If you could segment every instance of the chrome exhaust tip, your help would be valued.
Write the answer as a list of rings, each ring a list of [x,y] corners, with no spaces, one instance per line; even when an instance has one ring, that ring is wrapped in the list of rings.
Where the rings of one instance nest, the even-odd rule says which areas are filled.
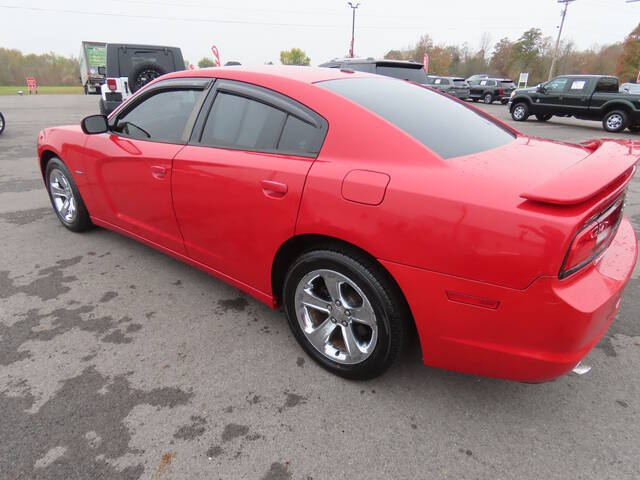
[[[588,365],[582,364],[582,362],[580,362],[573,368],[572,373],[579,375],[583,375],[588,373],[592,368],[592,367]]]

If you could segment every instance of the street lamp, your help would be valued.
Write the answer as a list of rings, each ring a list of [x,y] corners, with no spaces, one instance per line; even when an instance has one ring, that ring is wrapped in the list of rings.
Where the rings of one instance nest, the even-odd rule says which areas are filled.
[[[355,22],[355,13],[360,4],[359,2],[354,4],[353,2],[347,2],[350,7],[352,10],[352,32],[351,45],[349,53],[350,58],[354,58],[354,44]]]

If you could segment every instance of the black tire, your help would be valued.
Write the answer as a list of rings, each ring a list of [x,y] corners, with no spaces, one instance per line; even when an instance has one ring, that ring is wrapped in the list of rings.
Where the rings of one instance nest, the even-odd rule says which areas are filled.
[[[483,96],[483,103],[488,104],[489,104],[493,103],[494,99],[493,95],[490,93],[485,93]]]
[[[331,249],[323,249],[311,251],[301,255],[291,266],[286,275],[282,295],[284,307],[290,327],[296,339],[309,356],[321,366],[331,372],[342,377],[355,380],[366,380],[380,375],[389,368],[400,352],[404,350],[408,334],[410,314],[405,301],[396,285],[380,267],[367,257],[355,251],[347,253]],[[320,269],[328,269],[348,277],[363,292],[370,304],[375,315],[377,330],[377,340],[373,349],[364,360],[358,363],[346,364],[334,360],[314,347],[300,326],[296,309],[296,289],[307,274]],[[338,315],[334,312],[325,315]]]
[[[5,128],[5,121],[4,117],[1,112],[0,114],[0,133],[1,135]]]
[[[99,110],[100,114],[104,115],[108,115],[109,112],[108,112],[103,99],[101,98],[99,101]]]
[[[545,122],[551,119],[554,116],[551,114],[535,114],[535,116],[538,121]]]
[[[84,94],[87,95],[89,94],[87,85],[85,83],[84,88]]]
[[[530,110],[529,105],[525,102],[518,102],[512,106],[511,111],[511,115],[514,121],[526,121],[530,115]]]
[[[628,120],[627,113],[622,110],[613,110],[606,113],[603,119],[603,128],[608,132],[615,133],[622,132],[626,128],[628,124]]]
[[[143,62],[131,70],[128,79],[129,88],[133,94],[134,93],[148,83],[158,77],[168,72],[165,69],[156,63],[152,62]]]
[[[502,105],[507,105],[509,102],[509,100],[507,99],[503,99],[500,101]]]
[[[48,162],[45,169],[45,182],[46,186],[52,206],[61,223],[68,229],[75,232],[82,232],[91,229],[93,225],[83,200],[72,176],[69,170],[62,160],[57,157],[52,157]],[[61,172],[66,179],[73,193],[76,208],[75,217],[70,221],[66,220],[61,214],[56,207],[54,197],[50,180],[51,174],[55,170]]]

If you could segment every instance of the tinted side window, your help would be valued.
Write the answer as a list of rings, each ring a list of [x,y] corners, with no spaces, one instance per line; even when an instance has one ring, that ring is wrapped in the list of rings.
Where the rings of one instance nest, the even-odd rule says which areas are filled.
[[[429,89],[408,83],[381,77],[377,78],[355,78],[324,81],[317,84],[360,105],[382,117],[414,138],[444,158],[462,156],[498,147],[513,141],[514,135],[461,103],[450,99]]]
[[[182,137],[187,122],[202,91],[191,89],[161,91],[143,101],[117,120],[115,130],[125,135],[142,140],[148,140],[172,143],[182,143]]]
[[[131,71],[140,64],[150,62],[157,64],[168,72],[176,69],[173,53],[169,50],[144,50],[128,48],[129,49],[119,48],[118,57],[119,62],[120,76],[128,76]]]
[[[570,79],[566,78],[556,78],[545,84],[545,87],[548,92],[557,92],[564,91],[565,87]]]
[[[322,144],[323,136],[321,130],[291,115],[288,115],[277,149],[284,152],[307,154],[314,153],[318,153]]]
[[[239,148],[253,150],[275,150],[287,115],[280,110],[257,101],[236,95],[219,92],[216,97],[204,128],[201,141],[206,145]]]
[[[608,77],[609,78],[600,78],[597,83],[595,91],[599,92],[603,92],[618,93],[618,83],[616,79]]]

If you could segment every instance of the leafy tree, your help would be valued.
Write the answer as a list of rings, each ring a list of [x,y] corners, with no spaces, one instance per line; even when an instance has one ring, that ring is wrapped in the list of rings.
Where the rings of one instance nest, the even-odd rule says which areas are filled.
[[[198,67],[201,68],[215,67],[216,63],[212,60],[206,57],[203,57],[198,63]]]
[[[509,70],[511,63],[513,44],[506,36],[498,42],[495,47],[489,63],[489,69],[494,72],[504,77],[509,76]]]
[[[640,23],[626,38],[622,47],[622,52],[619,58],[616,71],[622,82],[634,81],[637,77],[640,66]]]
[[[280,52],[280,60],[283,65],[301,65],[306,66],[310,65],[310,59],[303,50],[297,48],[293,48],[289,50],[284,50]]]

